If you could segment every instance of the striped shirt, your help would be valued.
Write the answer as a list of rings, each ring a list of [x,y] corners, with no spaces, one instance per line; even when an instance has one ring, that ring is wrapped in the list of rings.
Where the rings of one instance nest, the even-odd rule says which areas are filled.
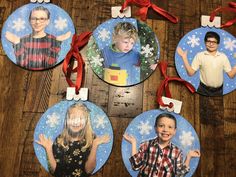
[[[183,158],[182,151],[176,146],[172,143],[170,141],[169,145],[162,149],[161,149],[159,144],[158,141],[158,137],[154,139],[152,139],[141,144],[138,153],[131,157],[130,160],[133,169],[135,170],[139,170],[139,172],[138,177],[181,177],[185,175],[189,170],[189,168],[184,165],[183,162]]]
[[[20,39],[20,43],[13,45],[14,49],[16,58],[16,63],[22,67],[33,70],[40,70],[52,67],[53,66],[57,63],[57,59],[60,48],[61,42],[56,40],[56,38],[52,35],[46,34],[46,36],[41,38],[33,38],[32,35],[28,35]]]

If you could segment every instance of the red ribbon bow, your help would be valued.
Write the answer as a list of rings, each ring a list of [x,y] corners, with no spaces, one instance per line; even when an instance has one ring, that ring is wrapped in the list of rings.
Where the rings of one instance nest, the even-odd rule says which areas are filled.
[[[69,52],[67,54],[65,59],[63,63],[63,67],[62,69],[66,77],[66,80],[69,86],[71,87],[75,87],[76,88],[76,92],[77,94],[81,86],[82,80],[83,69],[84,63],[83,59],[79,51],[87,44],[90,37],[92,33],[90,32],[85,32],[79,35],[74,34],[72,39],[71,48]],[[70,78],[71,74],[77,72],[76,84],[75,82],[74,84]],[[73,69],[73,61],[76,60],[77,62],[77,67]]]
[[[173,103],[165,104],[162,99],[162,94],[164,90],[165,92],[166,97],[171,98],[172,98],[171,95],[168,84],[172,81],[177,81],[183,84],[189,89],[191,93],[193,93],[195,92],[195,88],[188,82],[180,78],[176,77],[168,77],[166,73],[167,69],[167,62],[163,61],[158,64],[160,65],[158,65],[161,72],[165,79],[162,82],[158,90],[157,91],[157,102],[158,102],[160,106],[172,108],[173,107]]]
[[[154,11],[160,14],[169,20],[174,23],[176,23],[178,22],[178,18],[170,14],[170,13],[163,9],[150,2],[150,0],[125,0],[125,2],[124,2],[120,11],[123,12],[124,9],[130,4],[134,4],[140,7],[141,7],[137,13],[141,18],[141,20],[145,21],[147,17],[147,14],[148,8],[152,8]]]
[[[214,19],[217,12],[221,12],[225,11],[230,12],[235,12],[236,14],[236,3],[234,2],[230,2],[228,3],[229,7],[219,7],[212,12],[211,13],[210,17],[210,21],[211,23]],[[228,27],[234,24],[235,22],[236,24],[236,18],[235,18],[231,20],[230,20],[224,24],[221,25],[221,28]]]

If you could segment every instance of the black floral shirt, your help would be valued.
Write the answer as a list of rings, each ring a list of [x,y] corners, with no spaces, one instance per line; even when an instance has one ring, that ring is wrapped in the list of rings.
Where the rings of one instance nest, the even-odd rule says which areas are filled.
[[[91,149],[87,149],[84,151],[81,150],[82,148],[85,144],[85,140],[79,141],[75,141],[71,143],[65,147],[61,146],[57,141],[59,139],[56,139],[53,144],[53,154],[55,159],[57,163],[56,168],[53,175],[57,177],[85,177],[89,176],[85,171],[85,164],[88,158]]]

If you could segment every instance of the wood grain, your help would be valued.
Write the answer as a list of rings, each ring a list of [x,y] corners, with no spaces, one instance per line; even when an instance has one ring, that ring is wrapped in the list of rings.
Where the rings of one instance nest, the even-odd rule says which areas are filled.
[[[34,153],[33,146],[33,135],[35,126],[43,113],[51,106],[65,98],[65,93],[67,85],[66,81],[61,69],[61,64],[50,70],[39,72],[34,72],[25,70],[15,65],[8,59],[0,44],[0,157],[0,169],[1,177],[50,177],[51,175],[46,172],[39,163]],[[234,177],[236,173],[236,99],[236,91],[228,94],[222,97],[211,98],[192,94],[183,86],[177,83],[171,83],[170,88],[173,98],[183,101],[183,105],[181,115],[187,119],[196,130],[199,136],[201,144],[201,158],[199,166],[193,177]],[[156,91],[163,78],[158,69],[145,81],[138,85],[127,88],[111,86],[99,79],[93,72],[85,56],[85,74],[83,86],[89,88],[89,100],[103,109],[108,115],[111,121],[114,132],[114,141],[113,150],[108,161],[101,170],[94,175],[96,177],[130,177],[122,161],[121,152],[121,146],[122,136],[126,128],[135,116],[145,111],[158,108],[156,101]],[[196,28],[200,27],[200,15],[207,15],[215,8],[221,5],[226,6],[228,1],[224,0],[187,0],[183,1],[175,0],[169,0],[162,3],[159,1],[153,1],[179,18],[179,24],[174,24],[151,12],[149,14],[150,19],[146,22],[153,30],[157,35],[161,48],[160,60],[165,60],[169,62],[167,73],[170,76],[178,76],[175,69],[174,57],[177,44],[182,37],[188,32]],[[78,34],[84,31],[93,31],[97,26],[110,18],[110,7],[113,5],[120,5],[124,0],[72,0],[68,1],[60,0],[51,1],[65,10],[71,16]],[[27,0],[0,0],[0,31],[4,22],[7,18],[14,10],[23,5],[30,2]],[[235,17],[235,15],[228,14],[221,15],[224,22]],[[225,30],[235,35],[236,26],[234,25]],[[138,8],[133,6],[133,15]]]

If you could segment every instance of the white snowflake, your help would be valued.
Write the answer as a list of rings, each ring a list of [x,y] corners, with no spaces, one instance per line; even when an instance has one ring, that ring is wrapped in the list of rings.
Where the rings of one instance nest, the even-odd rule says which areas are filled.
[[[95,66],[102,66],[102,62],[105,60],[98,55],[96,56],[92,56],[92,58],[90,62],[92,63],[90,64],[93,64]]]
[[[182,135],[179,136],[180,141],[181,143],[184,147],[187,146],[191,146],[194,140],[194,137],[192,136],[192,132],[189,131],[189,132],[182,131]]]
[[[25,29],[25,21],[23,19],[19,18],[17,20],[13,20],[13,24],[12,28],[18,32],[24,29]]]
[[[108,122],[105,120],[105,116],[100,116],[102,117],[99,117],[94,121],[96,125],[94,126],[97,128],[101,127],[103,130],[105,128],[105,124]]]
[[[55,26],[55,28],[59,30],[59,31],[63,31],[68,25],[67,23],[67,19],[63,19],[62,17],[57,18],[59,19],[54,20]]]
[[[153,56],[153,52],[151,52],[155,50],[154,49],[152,46],[151,49],[149,44],[148,43],[145,47],[143,46],[142,45],[141,52],[140,53],[145,55],[145,57],[152,57]]]
[[[189,41],[187,41],[187,45],[188,43],[193,49],[195,46],[199,46],[200,45],[199,40],[200,42],[200,38],[197,37],[197,39],[195,35],[191,35],[193,36],[188,36]]]
[[[150,134],[150,132],[152,129],[152,127],[149,123],[149,121],[143,122],[142,120],[138,126],[139,131],[140,129],[140,134],[142,135],[146,135]]]
[[[231,51],[235,51],[234,50],[236,47],[236,40],[231,40],[231,38],[228,38],[224,39],[225,50],[226,49],[227,49]]]
[[[59,126],[59,117],[55,112],[51,115],[47,115],[48,120],[46,122],[47,125],[49,125],[49,127],[53,128],[57,126],[58,124]]]
[[[110,37],[110,32],[108,31],[104,28],[102,30],[98,31],[99,35],[98,34],[98,38],[102,40],[104,42],[107,38],[109,41]]]

